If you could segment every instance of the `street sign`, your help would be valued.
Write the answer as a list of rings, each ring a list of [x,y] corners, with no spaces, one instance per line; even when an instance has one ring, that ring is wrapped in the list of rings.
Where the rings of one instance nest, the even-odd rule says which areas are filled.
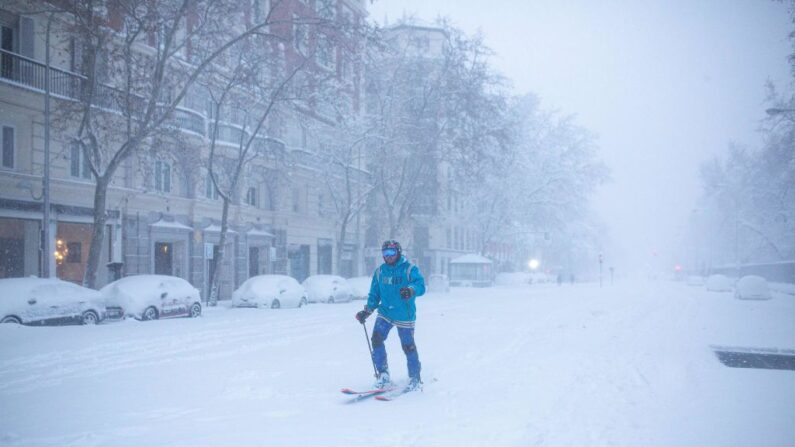
[[[204,246],[204,258],[210,260],[214,259],[214,244],[210,243],[205,243]]]

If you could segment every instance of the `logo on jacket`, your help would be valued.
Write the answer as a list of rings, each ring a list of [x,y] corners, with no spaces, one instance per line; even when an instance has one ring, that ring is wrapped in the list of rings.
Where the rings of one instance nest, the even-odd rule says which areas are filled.
[[[402,284],[405,278],[401,276],[398,276],[394,277],[384,277],[382,278],[382,282],[383,284],[392,285],[397,285]]]

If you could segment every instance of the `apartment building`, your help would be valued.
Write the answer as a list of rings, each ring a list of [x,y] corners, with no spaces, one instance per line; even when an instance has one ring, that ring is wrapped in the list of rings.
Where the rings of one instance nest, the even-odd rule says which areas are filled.
[[[76,46],[58,36],[57,30],[67,19],[56,17],[49,23],[52,34],[47,52],[48,15],[40,13],[48,2],[9,1],[0,6],[2,47],[0,51],[0,128],[2,155],[0,183],[0,278],[42,274],[46,261],[53,276],[76,282],[82,281],[91,240],[94,192],[94,181],[82,151],[60,134],[52,123],[64,103],[76,99],[74,86],[81,82]],[[188,280],[206,296],[219,248],[222,203],[208,174],[208,155],[214,135],[217,152],[232,152],[250,136],[251,128],[245,117],[252,111],[238,107],[219,107],[199,84],[185,96],[168,123],[170,134],[153,139],[147,148],[126,159],[114,177],[107,196],[108,220],[97,284],[103,285],[119,275],[151,273],[175,275]],[[319,107],[285,110],[253,139],[255,148],[281,157],[260,157],[247,163],[230,207],[228,236],[220,283],[222,299],[247,278],[262,273],[286,273],[300,280],[311,274],[338,272],[350,277],[361,272],[361,226],[351,227],[339,266],[335,262],[337,223],[324,212],[324,198],[330,195],[317,177],[330,174],[317,156],[323,150],[306,131],[306,121],[333,124]],[[329,22],[365,20],[366,10],[362,0],[291,0],[279,2],[272,13],[275,20],[269,32],[280,35],[285,63],[311,57],[310,70],[322,70],[341,79],[350,98],[350,113],[357,113],[361,72],[348,50],[356,45],[331,45],[310,27],[300,30],[295,19],[320,17]],[[50,201],[49,244],[52,256],[42,255],[45,148],[49,144]],[[272,6],[266,0],[241,2],[241,21],[256,20]],[[49,78],[50,120],[45,119],[45,82]],[[366,181],[366,173],[359,165],[361,181]],[[101,113],[115,113],[110,104]]]

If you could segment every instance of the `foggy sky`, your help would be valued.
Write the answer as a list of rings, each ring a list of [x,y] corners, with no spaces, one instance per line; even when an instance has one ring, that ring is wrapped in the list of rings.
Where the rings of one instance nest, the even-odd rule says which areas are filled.
[[[540,96],[544,108],[577,115],[577,122],[598,134],[601,158],[611,167],[613,182],[599,189],[593,207],[610,229],[611,242],[605,249],[608,264],[621,268],[645,263],[653,250],[666,258],[675,258],[682,231],[700,190],[697,167],[701,161],[725,152],[729,142],[759,147],[761,138],[755,132],[765,115],[765,83],[769,78],[782,90],[790,85],[787,55],[791,50],[787,37],[790,27],[786,4],[767,0],[564,0],[498,0],[491,2],[464,0],[376,0],[369,6],[371,18],[383,25],[385,18],[391,23],[405,14],[429,21],[441,14],[469,33],[482,32],[487,45],[498,53],[492,64],[513,82],[515,93],[533,92]]]

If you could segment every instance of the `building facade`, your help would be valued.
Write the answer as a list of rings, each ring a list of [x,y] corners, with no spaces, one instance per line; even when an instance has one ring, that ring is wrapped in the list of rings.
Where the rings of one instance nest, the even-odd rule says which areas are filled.
[[[48,16],[38,13],[45,2],[10,1],[1,6],[2,44],[0,51],[0,129],[3,164],[0,168],[0,278],[43,274],[43,262],[48,262],[52,276],[75,282],[82,282],[91,241],[94,192],[94,180],[81,150],[71,145],[52,123],[64,104],[77,94],[67,86],[80,82],[81,75],[75,66],[75,49],[62,39],[50,38],[50,61],[46,61]],[[234,107],[223,109],[220,118],[206,91],[198,87],[188,93],[174,113],[169,136],[152,140],[147,148],[127,158],[117,172],[108,191],[108,222],[98,277],[99,287],[119,276],[150,273],[173,275],[189,280],[206,297],[219,249],[222,203],[208,174],[207,163],[213,137],[220,153],[235,151],[251,129]],[[281,112],[278,123],[274,122],[254,145],[260,145],[264,152],[281,154],[279,159],[260,157],[247,164],[230,206],[228,234],[220,280],[220,298],[225,298],[249,276],[266,273],[286,273],[299,280],[316,273],[341,273],[351,277],[361,272],[361,230],[351,227],[343,265],[335,265],[338,233],[335,221],[324,212],[323,197],[329,197],[318,177],[327,174],[317,154],[323,150],[306,134],[304,122],[325,119],[316,109]],[[270,29],[292,44],[282,49],[286,65],[307,54],[294,39],[303,39],[312,49],[312,70],[319,68],[345,80],[353,114],[357,106],[360,73],[345,45],[322,47],[320,34],[309,29],[305,38],[297,31],[297,20]],[[366,18],[365,4],[360,0],[293,0],[281,2],[273,9],[274,23],[283,17],[355,21]],[[43,254],[43,178],[46,167],[50,174],[50,257]],[[252,20],[272,7],[266,0],[242,2],[241,20]],[[50,84],[51,119],[45,119],[45,85],[48,75]],[[49,140],[49,164],[45,166],[45,140]],[[57,30],[60,22],[53,20],[52,29]],[[359,178],[367,180],[363,169]]]

